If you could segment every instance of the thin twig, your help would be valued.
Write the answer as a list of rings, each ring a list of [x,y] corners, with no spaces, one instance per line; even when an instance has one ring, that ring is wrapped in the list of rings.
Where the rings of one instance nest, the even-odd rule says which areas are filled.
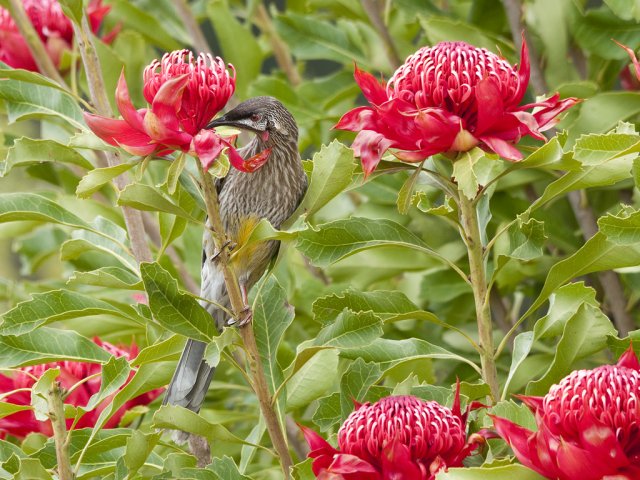
[[[239,332],[243,341],[248,363],[252,378],[252,387],[258,399],[263,417],[274,448],[277,452],[285,479],[290,479],[290,469],[293,464],[284,433],[277,414],[272,405],[271,398],[251,323],[239,328]],[[203,185],[203,189],[210,228],[217,253],[218,251],[217,261],[223,275],[229,299],[235,319],[239,319],[246,307],[235,273],[229,265],[230,256],[228,248],[227,235],[221,219],[217,194],[211,175],[205,172],[201,164],[197,161]]]
[[[616,272],[610,270],[596,273],[602,286],[606,303],[613,318],[613,322],[622,336],[635,328],[633,319],[627,310],[627,304],[622,283],[619,276]],[[520,0],[503,0],[515,46],[521,45],[521,32],[525,31],[525,38],[528,43],[531,68],[531,82],[536,94],[539,95],[547,91],[548,87],[542,73],[539,57],[525,30],[522,20],[522,6]],[[592,237],[598,230],[596,216],[586,201],[586,190],[569,191],[568,198],[577,221],[580,227],[585,241]]]
[[[183,24],[191,36],[193,45],[197,51],[212,54],[212,52],[199,24],[194,15],[191,8],[186,0],[173,0],[173,4]]]
[[[361,0],[361,4],[371,23],[380,36],[383,42],[388,60],[391,66],[395,70],[402,64],[402,62],[392,37],[386,25],[381,13],[380,5],[378,0]]]
[[[95,50],[89,25],[85,14],[82,19],[82,26],[73,25],[75,35],[83,62],[92,101],[98,114],[107,117],[112,117],[112,110],[105,90],[100,61]],[[146,234],[143,223],[141,212],[130,207],[123,206],[122,209],[126,227],[131,244],[132,252],[138,262],[152,262],[152,255],[146,240]],[[114,183],[118,190],[123,190],[128,183],[126,173],[114,178]],[[114,166],[120,163],[119,155],[112,152],[104,152],[109,166]]]
[[[73,480],[74,478],[70,462],[68,438],[66,434],[66,421],[64,411],[64,404],[62,400],[62,391],[59,383],[55,382],[51,389],[47,393],[49,410],[48,415],[52,425],[55,447],[57,463],[57,471],[59,480]]]
[[[43,43],[26,13],[22,0],[9,0],[10,13],[22,37],[24,38],[40,72],[44,75],[54,80],[67,90],[69,89],[47,52]]]
[[[302,80],[291,55],[288,45],[283,41],[275,29],[271,18],[263,3],[259,3],[257,6],[254,20],[256,24],[267,37],[270,43],[276,62],[285,75],[292,86],[296,86],[300,84]]]

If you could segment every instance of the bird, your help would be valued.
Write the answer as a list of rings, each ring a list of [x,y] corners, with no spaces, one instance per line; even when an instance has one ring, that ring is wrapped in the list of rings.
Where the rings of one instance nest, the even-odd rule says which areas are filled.
[[[282,103],[275,98],[266,95],[248,99],[210,123],[207,127],[229,126],[256,134],[252,140],[238,152],[247,159],[261,152],[270,151],[267,162],[255,172],[248,173],[233,169],[216,183],[221,219],[231,246],[244,244],[255,226],[261,219],[266,219],[277,229],[292,215],[302,200],[307,188],[307,179],[298,149],[298,126],[293,116]],[[164,398],[163,404],[182,406],[197,413],[201,409],[215,369],[205,361],[206,342],[188,339]],[[208,311],[219,330],[226,326],[228,315],[219,305],[231,310],[230,303],[211,232],[206,227],[203,238],[203,250],[201,276],[201,297],[200,304]],[[241,255],[233,257],[229,265],[234,271],[245,300],[248,291],[262,276],[279,249],[279,241],[266,241],[244,248]]]

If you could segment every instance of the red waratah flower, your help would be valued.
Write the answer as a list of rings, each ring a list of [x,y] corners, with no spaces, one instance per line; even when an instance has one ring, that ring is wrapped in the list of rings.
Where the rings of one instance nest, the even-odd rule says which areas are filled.
[[[622,356],[616,365],[606,365],[590,370],[574,371],[550,389],[545,397],[520,397],[535,414],[539,431],[533,432],[503,418],[492,416],[497,431],[511,446],[519,461],[547,478],[555,480],[636,480],[640,478],[640,363],[630,347]]]
[[[57,362],[20,368],[18,373],[7,376],[0,373],[0,395],[19,389],[30,389],[34,384],[36,379],[42,376],[45,371],[51,368],[60,368],[60,374],[58,380],[63,388],[69,389],[81,380],[101,372],[101,366],[97,364],[69,361]],[[32,432],[38,432],[48,436],[53,434],[50,421],[41,422],[36,419],[32,410],[23,410],[0,419],[0,440],[8,435],[21,438]],[[100,375],[88,380],[72,391],[64,400],[66,404],[77,406],[86,406],[92,395],[99,392],[101,384]],[[104,428],[113,428],[117,427],[125,412],[135,406],[148,404],[161,394],[162,389],[156,389],[143,394],[128,401],[109,419]],[[111,403],[116,392],[105,399],[94,409],[83,415],[74,428],[94,427],[101,412]],[[94,337],[94,342],[116,357],[125,356],[128,360],[138,355],[138,349],[135,344],[130,347],[118,347]],[[31,406],[31,393],[27,391],[21,391],[10,394],[2,400],[19,405]],[[71,428],[73,419],[67,419],[67,428]]]
[[[118,120],[85,113],[85,118],[90,128],[102,139],[111,145],[118,146],[135,155],[165,155],[176,150],[195,153],[207,170],[226,147],[231,165],[242,171],[253,172],[265,163],[269,155],[259,154],[245,161],[229,141],[220,137],[205,127],[225,105],[235,90],[235,71],[230,64],[231,73],[221,58],[202,53],[196,57],[186,49],[164,54],[160,61],[154,60],[144,71],[144,97],[152,107],[136,110],[131,101],[124,74],[120,78],[116,91],[116,101],[123,120]]]
[[[54,64],[58,66],[63,52],[72,48],[73,42],[73,30],[71,22],[64,14],[58,0],[23,0],[23,5],[28,16]],[[31,54],[28,46],[18,29],[8,10],[0,7],[0,60],[13,68],[20,68],[35,71],[39,70]],[[102,5],[102,0],[91,0],[87,8],[86,12],[92,31],[97,33],[106,14],[110,11],[111,7]],[[107,42],[112,40],[117,31],[115,30],[102,39]]]
[[[438,472],[450,467],[461,466],[464,458],[470,455],[483,440],[479,435],[473,435],[467,441],[466,430],[467,412],[461,415],[458,390],[453,410],[432,401],[424,401],[412,396],[393,396],[384,398],[373,404],[367,403],[358,405],[338,431],[338,449],[334,448],[313,430],[301,427],[311,450],[309,457],[314,459],[313,470],[318,479],[330,480],[433,480]]]
[[[522,159],[522,154],[512,145],[525,135],[544,140],[541,132],[555,125],[557,115],[577,102],[575,98],[560,100],[558,94],[540,102],[519,106],[526,92],[530,72],[527,46],[523,40],[520,66],[518,70],[492,52],[461,42],[442,42],[433,47],[424,47],[409,57],[396,71],[385,87],[370,74],[355,68],[355,79],[371,106],[355,108],[344,115],[335,128],[358,132],[353,148],[362,161],[365,174],[372,172],[387,149],[394,148],[394,155],[404,161],[417,162],[437,153],[468,151],[477,145],[486,150],[494,152],[509,160],[516,161]]]

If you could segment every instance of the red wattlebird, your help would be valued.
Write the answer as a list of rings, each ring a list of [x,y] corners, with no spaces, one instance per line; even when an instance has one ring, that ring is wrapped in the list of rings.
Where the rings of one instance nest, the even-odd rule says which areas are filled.
[[[228,175],[217,184],[221,217],[227,234],[232,244],[243,245],[254,227],[261,219],[266,219],[277,229],[291,215],[299,204],[306,190],[307,182],[298,150],[298,128],[293,116],[279,101],[271,97],[255,97],[242,103],[223,116],[210,123],[207,128],[226,125],[256,133],[255,138],[239,152],[245,160],[261,152],[270,151],[268,159],[264,165],[252,174],[230,169]],[[214,370],[203,358],[207,344],[189,338],[165,396],[163,403],[182,406],[196,412],[200,410],[210,383]],[[242,254],[233,258],[231,264],[246,300],[246,294],[262,275],[278,250],[279,241],[267,241],[243,250]],[[203,260],[201,274],[201,297],[230,309],[230,304],[222,272],[217,262],[217,253],[210,233],[206,228],[203,240]],[[202,305],[211,314],[218,328],[222,329],[228,319],[228,315],[214,304],[202,301]]]

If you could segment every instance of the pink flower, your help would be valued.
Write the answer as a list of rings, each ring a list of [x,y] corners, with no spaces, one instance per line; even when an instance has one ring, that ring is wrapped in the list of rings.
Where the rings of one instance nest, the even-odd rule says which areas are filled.
[[[71,361],[61,361],[51,363],[19,368],[21,372],[11,376],[0,374],[0,395],[20,388],[31,388],[35,382],[34,377],[39,379],[46,370],[53,368],[60,368],[60,374],[58,380],[63,388],[69,389],[81,380],[101,372],[101,366],[97,364]],[[10,435],[21,439],[32,432],[38,432],[48,436],[53,434],[50,421],[41,422],[36,419],[32,410],[23,410],[0,419],[0,439]],[[64,403],[81,407],[86,406],[91,396],[100,390],[101,380],[99,375],[86,381],[68,395]],[[109,419],[104,428],[113,428],[117,427],[125,412],[135,406],[148,404],[161,394],[162,389],[156,389],[135,397],[127,402]],[[77,423],[75,428],[94,427],[100,414],[112,401],[116,392],[101,402],[96,408],[86,413]],[[125,357],[130,360],[138,355],[138,349],[135,344],[130,347],[118,347],[103,341],[96,337],[93,341],[116,357]],[[31,393],[27,391],[20,391],[10,395],[2,400],[19,405],[31,405]],[[67,428],[72,427],[72,419],[67,419]]]
[[[63,52],[72,48],[73,42],[73,30],[71,22],[64,14],[58,0],[23,0],[25,10],[37,33],[40,37],[53,63],[58,66]],[[18,29],[8,10],[0,6],[0,60],[13,68],[20,68],[35,71],[39,70],[31,54],[27,44]],[[94,33],[98,31],[105,16],[110,11],[111,7],[102,5],[102,0],[91,0],[86,11],[89,22]],[[102,39],[107,42],[112,40],[117,31],[113,31]]]
[[[630,71],[627,66],[622,70],[621,75],[621,83],[623,87],[627,90],[640,90],[640,62],[636,56],[634,50],[614,40],[614,42],[626,51],[629,56],[631,60],[635,75],[636,76],[632,76]]]
[[[311,450],[309,457],[314,459],[313,470],[318,479],[347,480],[433,480],[437,473],[449,467],[461,466],[464,458],[470,455],[483,440],[479,435],[473,435],[468,441],[466,435],[466,413],[461,415],[458,390],[453,410],[432,401],[424,401],[412,396],[386,397],[373,404],[356,405],[356,409],[347,419],[338,432],[338,449],[334,448],[310,428],[301,427]]]
[[[520,397],[535,414],[539,431],[532,432],[508,420],[498,417],[492,417],[497,431],[511,446],[519,461],[547,478],[555,480],[635,480],[640,478],[640,364],[631,347],[622,356],[617,364],[601,366],[591,370],[574,371],[550,389],[545,397]]]
[[[557,115],[578,102],[574,97],[559,101],[559,94],[540,102],[519,106],[525,94],[529,79],[529,63],[527,47],[523,40],[520,66],[517,70],[505,60],[485,49],[478,48],[463,42],[442,42],[433,47],[424,47],[408,57],[406,61],[393,75],[386,86],[380,83],[370,74],[355,68],[355,78],[370,106],[355,108],[344,115],[335,128],[359,132],[353,144],[356,155],[361,157],[365,174],[372,173],[386,150],[392,148],[399,159],[410,162],[417,162],[437,153],[468,151],[477,145],[486,150],[494,152],[509,160],[516,161],[522,159],[522,155],[514,146],[525,134],[544,141],[541,132],[550,128],[557,122]]]
[[[235,71],[230,64],[231,73],[221,58],[202,53],[196,57],[187,49],[164,54],[160,61],[154,60],[144,71],[144,96],[151,107],[136,110],[131,101],[125,78],[122,72],[116,91],[116,101],[123,120],[118,120],[85,113],[87,124],[100,138],[112,145],[121,147],[131,154],[144,156],[154,154],[162,156],[177,150],[196,153],[206,171],[226,148],[232,166],[242,171],[251,172],[263,165],[267,158],[257,162],[255,158],[244,160],[229,141],[220,137],[206,127],[216,114],[225,106],[235,89]]]

